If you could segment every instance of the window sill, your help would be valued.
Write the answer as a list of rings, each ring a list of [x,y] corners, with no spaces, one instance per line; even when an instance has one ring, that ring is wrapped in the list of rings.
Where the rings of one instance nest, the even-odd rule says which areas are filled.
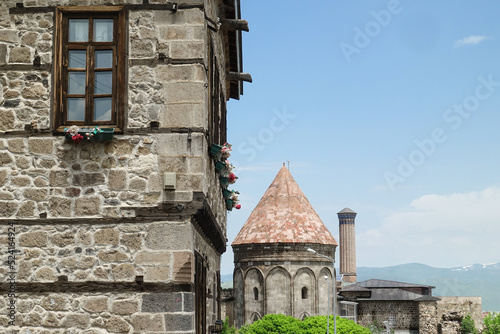
[[[107,128],[89,127],[87,128],[82,128],[78,129],[78,132],[73,131],[72,133],[69,132],[68,128],[64,128],[64,134],[67,141],[70,142],[78,143],[82,141],[101,142],[105,141],[109,141],[113,139],[114,132],[114,128]]]

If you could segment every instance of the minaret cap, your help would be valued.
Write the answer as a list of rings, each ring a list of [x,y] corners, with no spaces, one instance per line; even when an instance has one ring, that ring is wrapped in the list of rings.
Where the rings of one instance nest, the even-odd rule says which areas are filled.
[[[349,208],[345,208],[339,212],[337,213],[340,214],[358,214]]]

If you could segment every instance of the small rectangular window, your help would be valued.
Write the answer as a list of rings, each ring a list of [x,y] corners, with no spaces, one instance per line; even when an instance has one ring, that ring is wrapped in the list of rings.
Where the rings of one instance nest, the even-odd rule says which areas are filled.
[[[59,132],[70,125],[114,127],[116,133],[123,130],[125,107],[124,75],[125,67],[125,18],[123,6],[114,6],[78,7],[58,7],[56,11],[56,28],[54,74],[54,110],[55,130]]]

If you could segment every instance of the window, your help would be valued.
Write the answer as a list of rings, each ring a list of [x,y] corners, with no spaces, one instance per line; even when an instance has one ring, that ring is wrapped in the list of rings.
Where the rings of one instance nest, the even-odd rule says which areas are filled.
[[[122,6],[108,6],[106,7],[58,7],[56,14],[56,27],[54,73],[54,94],[55,130],[59,132],[68,125],[114,127],[117,133],[123,130],[125,103],[124,75],[125,63],[125,13]]]
[[[254,295],[254,300],[258,300],[259,298],[259,293],[258,288],[254,287],[253,289]]]
[[[301,291],[302,299],[308,299],[308,291],[307,287],[303,287]]]

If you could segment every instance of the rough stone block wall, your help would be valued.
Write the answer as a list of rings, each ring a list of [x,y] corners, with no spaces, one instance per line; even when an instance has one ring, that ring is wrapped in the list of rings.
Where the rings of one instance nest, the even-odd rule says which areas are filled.
[[[217,18],[218,1],[199,1],[191,8],[176,10],[141,10],[144,0],[5,0],[0,2],[0,221],[2,225],[0,247],[8,245],[6,222],[16,222],[15,244],[19,252],[16,259],[18,307],[15,326],[8,329],[13,333],[22,333],[21,328],[32,333],[195,333],[194,252],[201,254],[207,262],[207,282],[206,319],[207,327],[217,319],[217,273],[220,268],[220,251],[194,218],[201,202],[225,241],[227,214],[213,162],[208,153],[207,133],[208,129],[207,28],[204,13]],[[54,42],[54,6],[93,6],[98,5],[137,5],[128,9],[127,20],[126,110],[124,134],[116,134],[111,142],[68,143],[64,137],[53,133],[53,88],[52,66]],[[214,49],[218,56],[221,78],[225,77],[225,57],[221,36],[213,34]],[[7,300],[3,295],[0,304],[0,333],[8,325]],[[163,172],[175,172],[177,189],[163,190]],[[9,13],[15,7],[36,11],[29,13]],[[148,0],[149,5],[166,4],[166,0]],[[159,122],[158,129],[150,129],[151,121]],[[0,278],[8,274],[4,265],[0,270]],[[40,66],[32,65],[39,60]]]
[[[376,321],[380,322],[387,321],[391,322],[391,328],[405,330],[413,330],[419,328],[419,316],[418,303],[410,301],[360,301],[358,307],[358,323],[363,326],[369,326]]]
[[[450,331],[451,334],[456,328],[453,322],[460,323],[462,318],[470,314],[475,324],[476,328],[482,329],[482,304],[481,297],[450,297],[447,296],[443,297],[439,297],[440,299],[437,303],[437,316],[442,325],[443,331]]]

